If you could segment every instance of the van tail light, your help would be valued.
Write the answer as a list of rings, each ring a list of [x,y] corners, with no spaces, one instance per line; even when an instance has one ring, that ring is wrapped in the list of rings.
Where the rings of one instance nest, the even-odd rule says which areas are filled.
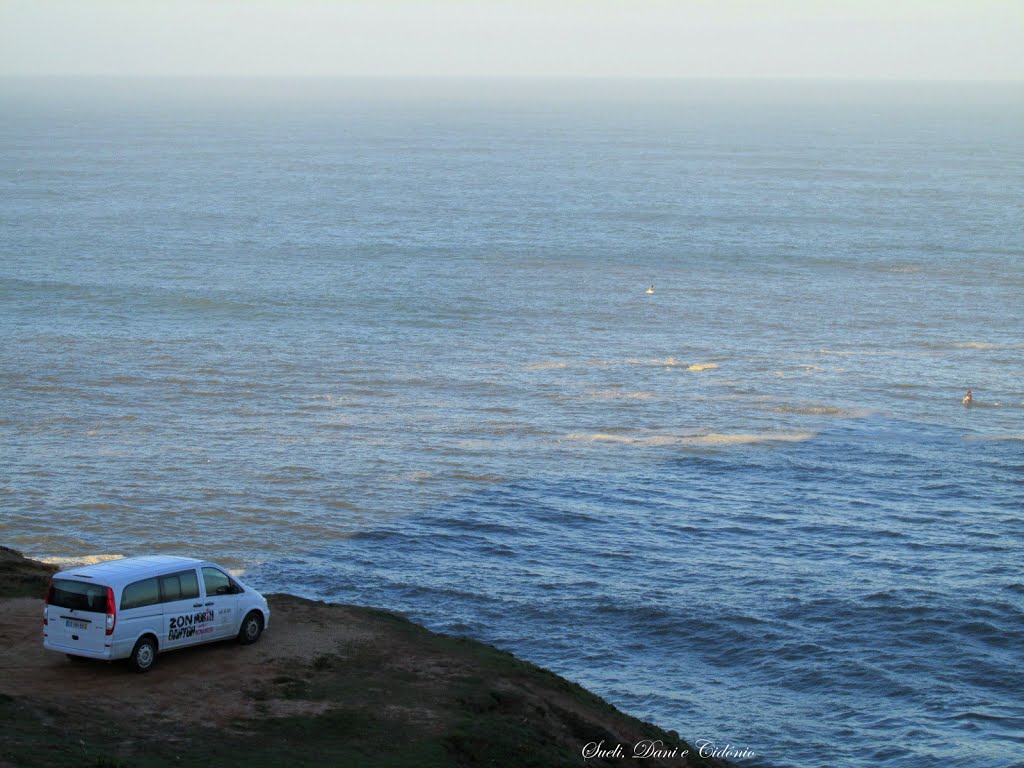
[[[43,625],[47,627],[48,621],[48,608],[54,589],[52,582],[48,588],[44,598],[43,617]]]
[[[114,629],[116,622],[116,608],[113,591],[111,587],[107,587],[106,592],[107,603],[106,624],[106,635],[109,636],[113,634]]]

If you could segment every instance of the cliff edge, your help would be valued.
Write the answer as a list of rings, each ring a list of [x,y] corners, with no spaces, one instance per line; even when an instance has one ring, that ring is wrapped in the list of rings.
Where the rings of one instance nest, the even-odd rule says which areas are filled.
[[[148,675],[133,675],[124,663],[77,661],[41,649],[41,598],[54,568],[0,547],[0,720],[3,724],[0,766],[288,766],[431,767],[496,766],[551,768],[562,766],[720,766],[719,762],[702,759],[676,735],[623,714],[601,698],[556,675],[481,642],[434,633],[395,614],[367,608],[321,603],[283,594],[270,595],[271,627],[253,647],[227,642],[166,653]],[[633,758],[635,746],[663,751],[662,757]],[[607,752],[606,756],[583,757],[588,743]]]

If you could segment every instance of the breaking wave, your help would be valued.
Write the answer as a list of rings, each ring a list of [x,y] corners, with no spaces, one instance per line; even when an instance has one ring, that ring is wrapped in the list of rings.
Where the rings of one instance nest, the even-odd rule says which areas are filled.
[[[649,400],[655,398],[655,393],[648,391],[622,391],[609,389],[603,390],[591,390],[587,394],[590,398],[600,400]]]
[[[873,413],[868,409],[853,409],[814,403],[807,403],[803,404],[786,404],[774,406],[767,409],[773,412],[787,414],[801,415],[824,416],[839,418],[863,418]]]
[[[998,345],[987,342],[965,341],[963,342],[954,342],[951,346],[956,349],[964,349],[987,350],[997,349]]]
[[[817,434],[809,431],[786,432],[776,431],[757,433],[708,433],[684,435],[624,435],[605,433],[574,433],[567,436],[568,440],[595,442],[617,443],[645,447],[678,446],[702,446],[751,445],[778,442],[800,442],[813,439]]]
[[[44,555],[40,558],[45,562],[53,564],[64,568],[91,565],[114,560],[122,559],[126,556],[119,554],[97,554],[93,555],[73,557]]]

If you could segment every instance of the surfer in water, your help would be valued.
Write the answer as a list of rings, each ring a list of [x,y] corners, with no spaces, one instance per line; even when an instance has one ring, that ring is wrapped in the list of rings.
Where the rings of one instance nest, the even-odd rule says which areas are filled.
[[[962,404],[965,406],[971,406],[973,402],[973,397],[972,392],[969,387],[967,391],[962,400]]]
[[[654,287],[652,284],[651,286],[647,288],[646,293],[648,295],[650,295],[654,293]]]

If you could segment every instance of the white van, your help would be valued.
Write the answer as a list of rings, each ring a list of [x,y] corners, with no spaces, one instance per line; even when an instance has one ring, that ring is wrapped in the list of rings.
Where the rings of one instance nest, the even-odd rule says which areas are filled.
[[[74,660],[81,658],[111,660],[127,658],[132,669],[144,673],[153,667],[158,653],[192,645],[234,637],[244,644],[255,643],[269,623],[270,614],[266,598],[214,563],[178,556],[149,556],[120,559],[60,572],[53,575],[43,610],[43,648],[64,653]]]

